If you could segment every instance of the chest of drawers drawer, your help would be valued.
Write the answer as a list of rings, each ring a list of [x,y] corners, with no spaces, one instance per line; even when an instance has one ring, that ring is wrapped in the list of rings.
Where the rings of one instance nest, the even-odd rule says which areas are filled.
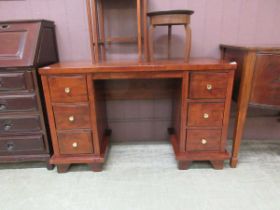
[[[46,149],[42,135],[32,135],[30,136],[7,136],[9,137],[2,136],[0,139],[0,155],[4,155],[23,154],[35,154],[45,152],[47,153]]]
[[[225,98],[227,93],[228,75],[227,73],[192,73],[190,76],[190,90],[189,94],[191,99],[213,99],[218,98],[222,99]]]
[[[221,130],[206,130],[208,129],[202,130],[193,130],[189,129],[188,131],[187,129],[186,142],[186,151],[217,151],[220,149],[221,143]]]
[[[90,128],[89,109],[88,104],[83,104],[85,105],[55,105],[53,106],[56,128],[61,130],[68,129],[81,129]]]
[[[20,115],[22,116],[0,116],[0,132],[3,133],[23,132],[29,132],[36,131],[40,131],[41,129],[40,117],[36,115],[32,116],[26,116]]]
[[[6,73],[0,73],[0,91],[11,91],[22,90],[33,89],[33,84],[32,73],[28,71],[24,71],[26,72],[13,72],[9,73],[5,72]]]
[[[93,152],[92,140],[92,136],[90,131],[86,131],[76,132],[70,131],[72,132],[59,132],[58,135],[58,142],[59,146],[60,154],[64,155],[79,154],[89,154]]]
[[[79,75],[81,76],[63,76],[65,77],[59,76],[52,76],[48,78],[49,85],[52,102],[87,102],[88,100],[87,89],[86,80],[85,76]]]
[[[188,112],[187,126],[201,126],[218,127],[222,126],[223,122],[224,108],[224,103],[189,103]]]
[[[0,95],[0,113],[4,112],[17,111],[33,111],[37,110],[37,102],[36,95],[34,94],[26,94],[22,95]]]

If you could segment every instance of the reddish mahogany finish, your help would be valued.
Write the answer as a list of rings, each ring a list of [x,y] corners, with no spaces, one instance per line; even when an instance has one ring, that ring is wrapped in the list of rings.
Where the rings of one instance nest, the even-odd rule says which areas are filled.
[[[234,88],[234,99],[237,99],[238,106],[237,109],[237,115],[235,125],[233,148],[233,152],[231,162],[231,167],[236,167],[238,162],[238,156],[242,137],[246,119],[248,107],[249,105],[253,105],[264,108],[280,109],[280,46],[243,46],[221,45],[222,55],[222,59],[237,62],[238,66],[237,71]]]
[[[173,98],[173,126],[169,130],[171,140],[178,163],[179,169],[186,169],[192,161],[211,161],[214,168],[222,169],[224,160],[229,159],[229,155],[226,150],[226,142],[234,72],[236,66],[222,61],[203,59],[194,59],[187,63],[183,61],[164,61],[149,63],[130,62],[116,63],[106,63],[95,65],[87,63],[75,63],[71,64],[63,63],[40,69],[43,85],[52,137],[54,152],[50,162],[58,166],[58,172],[66,172],[70,165],[76,163],[87,163],[93,171],[100,171],[106,158],[109,130],[107,123],[106,108],[106,99],[122,98],[146,98],[168,96]],[[104,84],[110,80],[116,80],[118,85],[112,89],[107,89]],[[155,87],[148,94],[146,88],[140,88],[139,84]],[[122,90],[122,82],[130,87]],[[168,90],[165,95],[159,87],[164,87],[164,90]],[[69,116],[74,116],[76,120],[69,120]],[[169,81],[162,83],[158,80]],[[161,84],[158,88],[155,84]]]

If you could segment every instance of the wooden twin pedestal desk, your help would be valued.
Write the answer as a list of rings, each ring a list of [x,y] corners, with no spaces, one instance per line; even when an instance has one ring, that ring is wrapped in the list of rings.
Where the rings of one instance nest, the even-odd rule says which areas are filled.
[[[210,161],[213,167],[222,170],[225,160],[230,158],[230,154],[226,150],[226,143],[231,101],[234,72],[236,65],[217,60],[207,59],[192,59],[188,64],[181,61],[158,61],[150,63],[129,62],[92,64],[88,63],[61,63],[40,69],[52,139],[54,154],[50,160],[51,164],[57,165],[58,172],[66,172],[71,164],[80,163],[88,164],[93,171],[100,171],[105,160],[109,144],[110,129],[107,122],[106,101],[113,93],[131,98],[137,94],[137,98],[146,98],[152,93],[154,98],[166,91],[173,102],[172,126],[164,132],[169,132],[171,141],[178,164],[179,169],[187,169],[192,161]],[[130,87],[125,90],[118,88],[119,93],[115,90],[110,89],[108,83],[113,80],[117,80],[121,82],[125,80],[132,80]],[[138,80],[148,80],[153,84],[154,89],[136,88]],[[172,81],[172,85],[165,90],[155,88],[158,80]]]

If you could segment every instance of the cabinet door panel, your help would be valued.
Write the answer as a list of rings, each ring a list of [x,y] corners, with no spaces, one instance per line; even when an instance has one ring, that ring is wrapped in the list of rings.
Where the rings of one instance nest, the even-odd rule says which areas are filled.
[[[258,54],[255,66],[255,74],[253,82],[252,90],[251,95],[251,102],[257,104],[264,105],[268,105],[279,106],[280,108],[280,55],[262,54]]]

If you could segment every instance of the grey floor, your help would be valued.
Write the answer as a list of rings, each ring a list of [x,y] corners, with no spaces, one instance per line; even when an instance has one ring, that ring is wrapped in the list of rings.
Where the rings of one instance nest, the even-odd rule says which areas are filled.
[[[108,161],[105,167],[105,171],[100,173],[91,173],[86,166],[74,166],[69,173],[59,174],[55,171],[48,171],[39,164],[9,165],[0,165],[0,210],[89,210],[184,210],[188,209],[195,210],[211,209],[216,210],[251,210],[280,210],[280,141],[243,141],[239,167],[235,169],[229,168],[228,161],[224,170],[218,171],[214,170],[206,163],[194,163],[190,170],[184,171],[177,170],[171,146],[167,143],[157,144],[146,144],[130,145],[116,144],[111,147]]]

